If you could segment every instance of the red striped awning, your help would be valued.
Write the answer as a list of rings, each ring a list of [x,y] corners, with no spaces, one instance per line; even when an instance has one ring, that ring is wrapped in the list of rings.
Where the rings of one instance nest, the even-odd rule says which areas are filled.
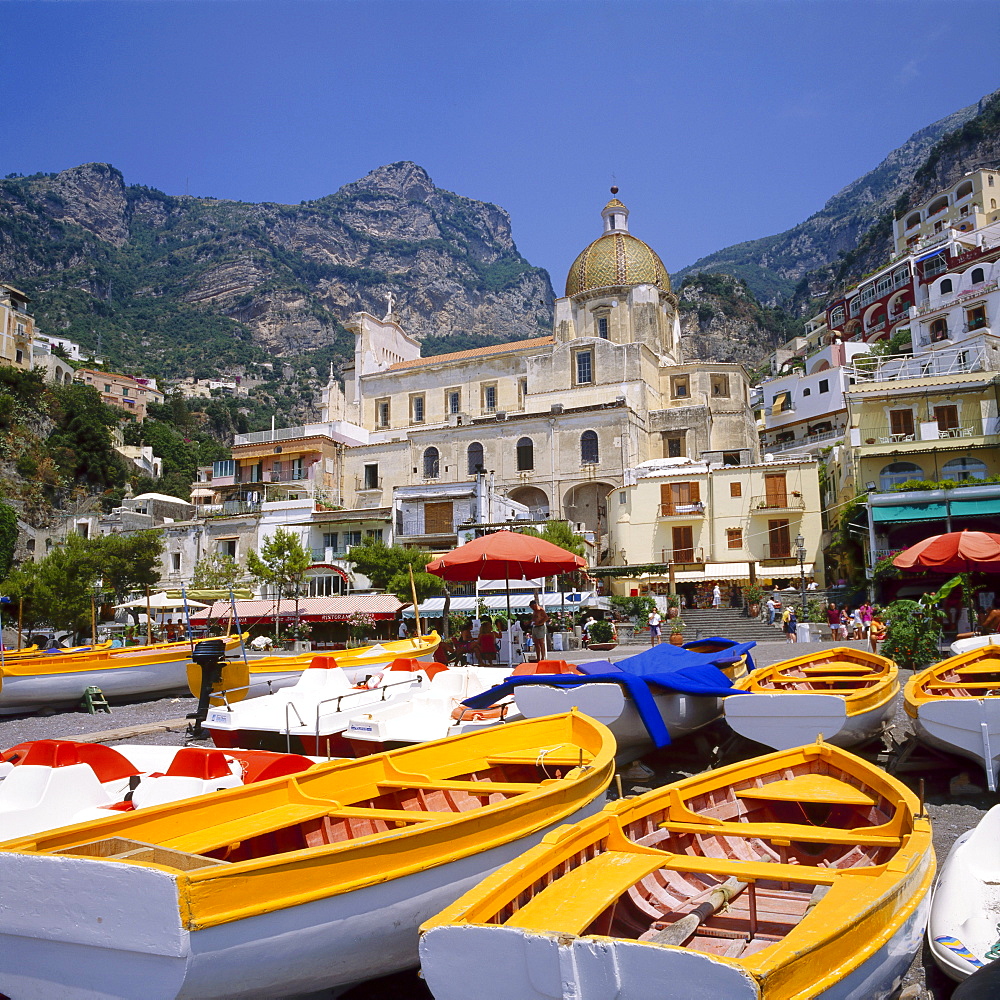
[[[344,622],[355,612],[366,612],[377,620],[390,620],[396,618],[403,605],[394,595],[380,594],[363,594],[346,597],[327,597],[301,598],[298,603],[298,615],[301,620],[309,622]],[[236,614],[244,625],[274,620],[277,604],[274,599],[258,600],[237,600],[235,604]],[[232,609],[229,601],[216,601],[211,606],[190,617],[193,624],[204,624],[210,619],[214,621],[223,620],[228,621],[232,615]],[[294,599],[283,599],[280,604],[280,621],[294,621],[296,617],[296,605]]]

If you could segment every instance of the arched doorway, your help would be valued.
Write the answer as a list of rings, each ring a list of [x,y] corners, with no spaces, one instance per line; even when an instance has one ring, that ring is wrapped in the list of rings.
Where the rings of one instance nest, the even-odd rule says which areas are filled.
[[[571,488],[565,495],[563,504],[564,516],[574,528],[582,524],[585,530],[594,532],[599,550],[606,547],[608,531],[607,498],[615,488],[613,484],[602,482],[590,482]]]
[[[512,489],[508,494],[510,499],[527,506],[532,515],[533,519],[542,519],[548,517],[550,512],[549,498],[543,490],[535,486],[523,486]]]

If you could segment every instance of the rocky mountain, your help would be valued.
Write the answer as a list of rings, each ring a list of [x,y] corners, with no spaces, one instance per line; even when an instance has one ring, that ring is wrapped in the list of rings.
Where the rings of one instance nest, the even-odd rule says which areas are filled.
[[[298,364],[311,357],[317,367],[354,351],[341,323],[361,308],[381,315],[391,291],[406,330],[418,338],[431,336],[460,350],[468,340],[531,338],[550,323],[553,295],[547,272],[530,266],[517,251],[505,210],[437,188],[422,167],[402,161],[379,168],[327,197],[297,205],[259,204],[166,194],[140,185],[126,185],[120,172],[108,164],[89,164],[56,173],[0,180],[0,277],[34,296],[39,329],[63,333],[129,370],[164,375],[210,373],[225,367],[250,371],[277,356]]]
[[[820,210],[801,223],[783,233],[734,245],[704,257],[676,273],[676,281],[696,272],[723,272],[743,279],[761,301],[772,303],[789,297],[808,273],[837,262],[840,254],[853,252],[863,236],[905,193],[937,144],[945,135],[961,128],[982,113],[995,95],[989,95],[977,103],[959,110],[916,132],[901,146],[893,151],[875,168],[834,195]]]

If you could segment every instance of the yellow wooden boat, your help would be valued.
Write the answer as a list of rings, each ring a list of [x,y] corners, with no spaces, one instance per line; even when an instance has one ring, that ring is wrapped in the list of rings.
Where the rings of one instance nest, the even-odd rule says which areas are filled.
[[[820,736],[827,742],[843,747],[855,746],[880,735],[893,717],[899,688],[897,667],[891,660],[858,648],[832,647],[822,652],[802,655],[756,670],[733,686],[748,693],[724,698],[724,715],[729,726],[740,735],[773,749],[786,749],[814,741]]]
[[[911,677],[904,689],[904,708],[914,722],[914,730],[918,738],[930,745],[971,759],[984,766],[990,791],[997,791],[997,775],[1000,764],[1000,647],[988,645],[949,658]]]
[[[838,748],[818,743],[749,760],[615,803],[575,826],[564,826],[422,926],[421,970],[436,1000],[550,1000],[554,998],[657,1000],[880,1000],[891,995],[919,949],[935,867],[929,820],[919,815],[918,800],[906,787],[874,766]]]
[[[187,687],[186,663],[191,659],[191,642],[175,642],[143,646],[99,649],[86,652],[48,654],[18,659],[4,664],[0,692],[0,715],[35,711],[44,706],[72,705],[78,703],[89,685],[100,687],[106,697],[123,699],[181,690]],[[240,644],[241,636],[229,636],[225,640],[228,653]]]
[[[524,721],[359,759],[322,764],[306,772],[139,811],[0,844],[0,883],[5,887],[0,917],[0,984],[13,997],[78,995],[156,1000],[178,997],[278,997],[336,987],[416,965],[418,926],[501,865],[517,857],[561,823],[581,820],[595,811],[613,773],[614,740],[607,728],[578,713]]]

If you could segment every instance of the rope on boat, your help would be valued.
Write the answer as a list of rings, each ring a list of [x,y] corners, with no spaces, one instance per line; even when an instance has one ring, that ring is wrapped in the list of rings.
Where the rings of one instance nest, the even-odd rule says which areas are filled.
[[[557,750],[567,746],[572,746],[571,744],[563,743],[549,747],[540,749],[536,761],[536,766],[541,769],[546,778],[550,777],[544,763],[545,756]]]
[[[997,940],[986,953],[986,959],[989,961],[993,961],[1000,958],[1000,939]],[[997,924],[997,931],[1000,935],[1000,924]]]

